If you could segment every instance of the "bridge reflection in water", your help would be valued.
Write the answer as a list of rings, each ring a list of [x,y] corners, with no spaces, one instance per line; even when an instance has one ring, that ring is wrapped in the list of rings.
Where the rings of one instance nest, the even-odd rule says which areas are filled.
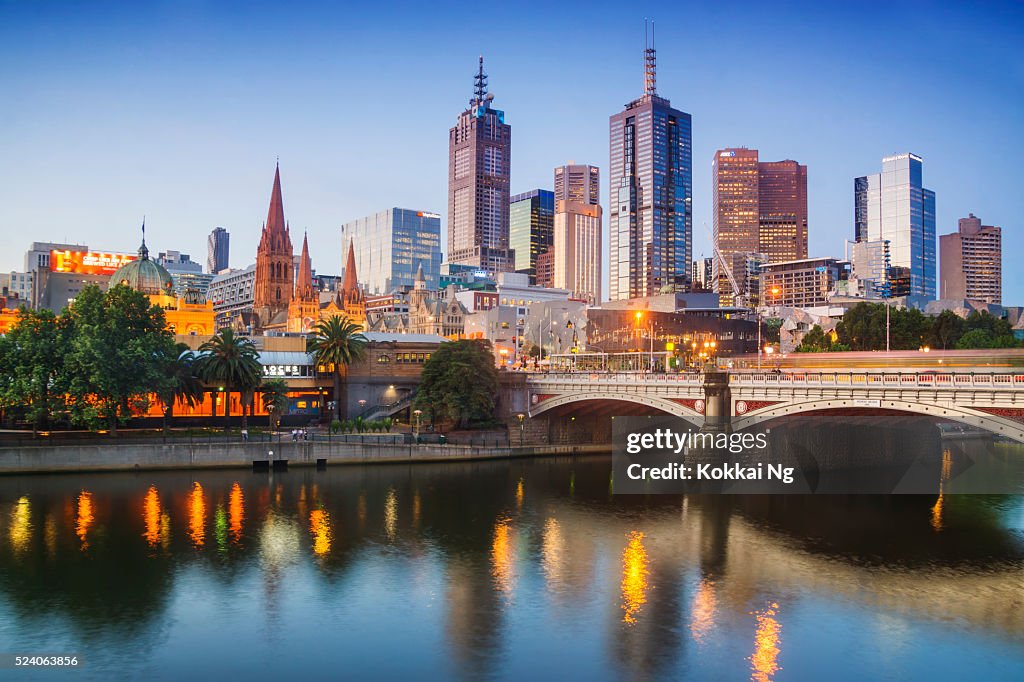
[[[1024,612],[1020,587],[1024,578],[1024,503],[1016,497],[677,497],[609,497],[609,460],[593,458],[350,468],[267,474],[232,472],[111,474],[90,477],[87,491],[77,476],[0,478],[0,627],[17,650],[50,646],[91,652],[91,675],[140,676],[154,665],[177,677],[202,665],[250,677],[283,674],[411,677],[427,669],[437,676],[520,678],[542,669],[545,677],[771,679],[833,677],[864,678],[889,670],[911,677],[965,675],[990,679],[1024,664]],[[301,658],[280,655],[281,650],[305,652]]]

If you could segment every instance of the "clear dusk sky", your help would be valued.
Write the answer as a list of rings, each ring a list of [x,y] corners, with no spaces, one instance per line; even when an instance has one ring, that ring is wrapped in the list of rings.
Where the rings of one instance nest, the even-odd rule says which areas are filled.
[[[297,250],[308,229],[314,268],[328,274],[341,271],[340,224],[394,206],[446,213],[447,131],[469,99],[478,56],[483,53],[492,91],[513,130],[512,193],[552,185],[552,167],[571,159],[600,166],[607,208],[608,118],[642,91],[643,18],[656,19],[659,93],[693,116],[695,257],[711,251],[702,223],[711,224],[711,163],[715,149],[734,146],[758,148],[764,160],[791,158],[809,166],[810,254],[843,256],[843,241],[853,235],[853,177],[880,171],[882,156],[908,150],[923,156],[925,186],[937,192],[937,233],[949,233],[969,211],[1004,229],[1004,304],[1024,304],[1022,215],[1024,188],[1024,3],[798,2],[794,3],[416,2],[411,3],[41,2],[0,2],[0,271],[20,270],[30,241],[81,241],[98,250],[135,251],[144,213],[151,251],[178,249],[205,263],[206,235],[218,224],[231,232],[231,266],[252,263],[271,188],[275,159],[280,156],[285,208]]]

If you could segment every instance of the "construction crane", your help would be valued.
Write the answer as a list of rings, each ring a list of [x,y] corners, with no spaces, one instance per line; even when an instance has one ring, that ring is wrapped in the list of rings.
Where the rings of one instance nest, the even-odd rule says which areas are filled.
[[[702,223],[712,245],[714,253],[724,270],[731,285],[733,294],[733,305],[742,307],[746,297],[741,290],[733,274],[732,269],[719,249],[715,240],[705,221]]]

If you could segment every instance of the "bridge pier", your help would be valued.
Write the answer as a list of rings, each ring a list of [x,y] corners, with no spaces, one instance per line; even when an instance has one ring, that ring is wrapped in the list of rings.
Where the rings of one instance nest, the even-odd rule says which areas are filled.
[[[704,377],[703,386],[705,398],[705,421],[701,432],[718,433],[729,433],[732,429],[732,409],[731,392],[729,384],[729,375],[727,371],[721,371],[708,366],[704,371]]]

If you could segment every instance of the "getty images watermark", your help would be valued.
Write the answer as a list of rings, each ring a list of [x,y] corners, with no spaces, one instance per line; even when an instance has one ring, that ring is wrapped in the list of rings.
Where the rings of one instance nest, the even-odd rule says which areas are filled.
[[[1019,454],[1019,446],[980,432],[952,429],[927,417],[805,417],[795,416],[736,431],[708,432],[683,419],[672,417],[617,417],[613,423],[613,492],[619,494],[721,493],[726,494],[889,494],[1024,493],[1024,459]]]

